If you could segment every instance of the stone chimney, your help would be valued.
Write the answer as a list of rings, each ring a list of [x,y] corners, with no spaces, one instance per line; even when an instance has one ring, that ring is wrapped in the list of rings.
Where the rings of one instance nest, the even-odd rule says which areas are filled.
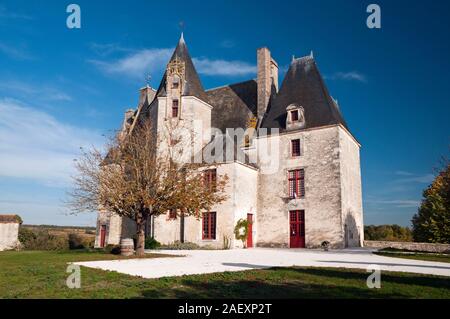
[[[277,93],[278,89],[278,65],[275,60],[271,59],[271,54],[268,48],[264,47],[257,50],[257,111],[258,119],[261,120],[266,112],[267,108],[272,92],[272,85]]]
[[[141,107],[145,102],[147,98],[149,104],[152,102],[156,94],[156,91],[148,85],[146,85],[146,86],[140,89],[140,94],[138,107]]]

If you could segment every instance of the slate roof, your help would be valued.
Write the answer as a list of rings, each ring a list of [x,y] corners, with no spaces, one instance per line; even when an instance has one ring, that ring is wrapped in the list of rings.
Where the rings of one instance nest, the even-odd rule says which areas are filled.
[[[194,96],[208,103],[208,98],[201,83],[200,79],[195,68],[187,48],[186,44],[182,35],[174,52],[168,64],[173,61],[176,57],[180,60],[185,62],[185,83],[182,94],[184,96]],[[167,76],[165,72],[156,94],[157,97],[165,97],[167,93],[166,90],[166,84]]]
[[[233,138],[229,134],[225,133],[218,135],[214,135],[209,143],[201,150],[203,162],[207,162],[209,164],[231,162],[233,161],[248,165],[257,168],[256,163],[251,163],[248,155],[242,151],[241,147],[242,141],[237,139],[236,135],[233,142]],[[205,158],[205,154],[207,156],[211,155],[212,159],[209,159],[209,162]],[[213,159],[217,159],[217,161],[213,163],[210,163]],[[234,146],[231,149],[230,145]]]
[[[208,90],[206,92],[211,105],[213,106],[211,122],[212,127],[220,129],[224,134],[227,128],[246,128],[247,120],[251,117],[256,117],[257,107],[257,82],[253,80],[242,82]]]
[[[341,124],[347,128],[347,125],[336,103],[330,95],[321,76],[315,61],[311,55],[303,58],[296,59],[292,62],[288,71],[284,79],[279,93],[272,99],[262,123],[261,127],[268,128],[279,128],[282,133],[286,128],[286,118],[287,114],[286,109],[290,104],[298,104],[304,108],[306,122],[305,129],[309,128],[325,126],[335,124]]]

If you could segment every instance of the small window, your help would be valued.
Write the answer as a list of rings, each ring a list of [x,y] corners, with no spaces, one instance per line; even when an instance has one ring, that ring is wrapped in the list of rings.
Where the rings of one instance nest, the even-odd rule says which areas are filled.
[[[291,153],[293,157],[297,157],[301,155],[300,146],[300,139],[296,139],[291,141]]]
[[[298,110],[293,110],[295,111],[291,111],[291,121],[294,122],[298,121],[299,119],[299,114]]]
[[[217,182],[217,170],[215,169],[204,170],[203,177],[205,186],[211,190],[215,191],[216,190]]]
[[[203,214],[202,229],[202,239],[207,240],[212,240],[216,239],[216,212],[209,212]]]
[[[177,210],[175,209],[171,209],[169,212],[169,219],[177,219]]]
[[[174,89],[178,89],[179,87],[179,78],[178,76],[174,76],[172,84],[172,88]]]
[[[293,199],[297,198],[301,198],[305,197],[305,173],[304,169],[300,169],[296,170],[293,170],[288,172],[288,182],[289,194],[289,198]]]
[[[174,118],[178,117],[179,105],[179,101],[177,100],[173,100],[172,103],[172,117]]]

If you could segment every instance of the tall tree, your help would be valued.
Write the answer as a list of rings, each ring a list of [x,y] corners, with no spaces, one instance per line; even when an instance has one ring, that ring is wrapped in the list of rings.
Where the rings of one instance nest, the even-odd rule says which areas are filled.
[[[445,161],[444,167],[441,172],[440,171],[433,182],[423,193],[424,198],[418,212],[412,219],[414,240],[418,242],[445,243],[450,243],[450,165],[449,161]]]
[[[177,146],[177,141],[171,139],[170,142],[162,140],[156,133],[149,120],[145,120],[134,127],[131,133],[117,135],[108,147],[109,151],[106,157],[99,150],[95,149],[83,153],[81,157],[76,163],[77,175],[73,178],[74,184],[73,190],[69,193],[70,197],[69,205],[74,213],[102,209],[133,220],[137,227],[137,240],[136,255],[143,255],[145,246],[145,226],[150,217],[164,214],[171,209],[179,209],[185,215],[200,218],[202,212],[226,199],[224,189],[227,183],[227,176],[222,176],[214,189],[204,186],[200,165],[185,164],[179,160],[184,157],[181,151],[184,147],[178,147],[178,151],[173,151]]]

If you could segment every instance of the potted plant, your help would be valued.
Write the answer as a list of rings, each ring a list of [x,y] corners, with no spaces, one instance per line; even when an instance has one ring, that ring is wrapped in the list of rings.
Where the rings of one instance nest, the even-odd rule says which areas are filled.
[[[324,241],[321,243],[321,247],[322,247],[324,251],[328,251],[329,250],[330,242],[328,241]]]

